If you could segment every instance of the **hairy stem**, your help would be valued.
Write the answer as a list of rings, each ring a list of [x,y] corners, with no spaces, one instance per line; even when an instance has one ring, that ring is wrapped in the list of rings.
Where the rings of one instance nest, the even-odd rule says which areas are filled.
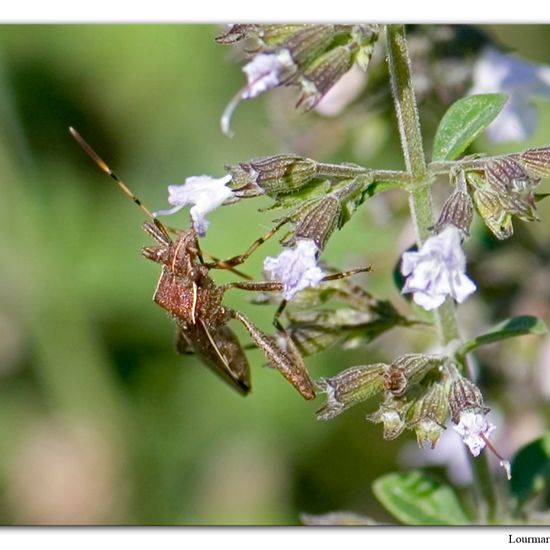
[[[386,25],[386,37],[388,52],[388,60],[392,92],[406,168],[410,174],[411,184],[409,201],[411,214],[415,227],[418,247],[429,237],[429,229],[433,224],[433,217],[430,184],[431,175],[426,164],[417,105],[411,77],[409,53],[403,25]],[[495,491],[487,463],[481,464],[479,460],[487,461],[484,455],[476,460],[472,459],[472,467],[476,491],[480,501],[480,513],[494,521],[496,504]],[[449,297],[443,305],[434,311],[434,316],[440,341],[446,346],[460,339],[454,303]]]
[[[375,182],[384,182],[394,184],[398,187],[406,188],[410,183],[410,172],[391,170],[382,170],[366,168],[361,166],[334,164],[318,162],[317,165],[318,174],[321,176],[347,178],[353,178],[362,175],[368,175]]]

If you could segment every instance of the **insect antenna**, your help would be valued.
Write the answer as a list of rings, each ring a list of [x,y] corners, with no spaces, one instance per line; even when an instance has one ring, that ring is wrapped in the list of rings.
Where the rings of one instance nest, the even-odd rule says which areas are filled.
[[[72,127],[69,127],[69,131],[74,139],[103,172],[113,179],[118,186],[124,193],[128,197],[143,211],[148,218],[150,218],[163,234],[170,240],[167,229],[151,212],[117,175],[111,170],[107,164],[82,137],[77,130]]]

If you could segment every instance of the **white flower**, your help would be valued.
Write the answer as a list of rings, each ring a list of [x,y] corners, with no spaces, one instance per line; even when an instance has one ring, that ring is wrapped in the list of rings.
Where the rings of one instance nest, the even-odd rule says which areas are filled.
[[[154,213],[155,216],[172,214],[189,204],[193,205],[190,212],[196,232],[200,237],[204,236],[208,227],[209,223],[205,216],[210,212],[217,208],[227,200],[233,196],[231,189],[225,185],[231,180],[231,175],[217,179],[204,175],[202,176],[194,176],[186,178],[185,183],[181,185],[172,185],[168,186],[169,195],[168,202],[175,207],[170,209],[158,211]]]
[[[295,66],[289,51],[287,49],[283,49],[277,53],[262,53],[258,54],[247,64],[242,69],[246,73],[248,83],[242,94],[243,99],[253,98],[271,88],[277,87],[288,76],[288,72],[296,67]]]
[[[455,226],[449,225],[441,233],[426,240],[426,241],[418,252],[407,252],[403,254],[401,272],[407,279],[402,291],[404,293],[413,293],[413,298],[416,303],[427,310],[435,309],[443,303],[448,295],[452,296],[457,302],[461,303],[472,293],[476,290],[476,285],[465,274],[466,260],[460,244],[460,232]]]
[[[299,291],[309,287],[318,287],[325,275],[323,271],[317,265],[317,258],[318,248],[312,239],[302,239],[297,241],[296,246],[292,249],[287,248],[276,257],[267,257],[264,261],[263,267],[269,276],[271,280],[279,281],[283,283],[283,297],[287,300],[291,300]]]
[[[453,426],[455,431],[459,434],[463,441],[469,448],[473,456],[477,457],[484,448],[491,433],[496,427],[487,420],[484,414],[478,413],[474,413],[471,409],[461,412],[458,425]]]
[[[473,85],[469,92],[470,95],[500,92],[508,94],[509,98],[502,110],[494,121],[487,127],[487,135],[492,142],[522,141],[528,138],[535,130],[538,118],[535,108],[532,103],[532,98],[538,96],[550,96],[550,66],[534,64],[501,52],[492,47],[486,47],[481,54],[474,66],[473,73]]]
[[[241,100],[254,98],[269,89],[280,85],[297,70],[290,53],[288,49],[283,49],[276,53],[259,53],[247,64],[242,68],[247,77],[247,85],[233,97],[224,110],[220,122],[223,133],[232,137],[231,124],[231,119],[234,112]]]

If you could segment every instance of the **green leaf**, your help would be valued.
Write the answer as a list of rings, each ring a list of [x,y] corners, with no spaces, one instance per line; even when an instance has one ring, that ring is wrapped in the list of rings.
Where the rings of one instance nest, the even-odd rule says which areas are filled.
[[[464,525],[470,523],[455,494],[451,488],[438,482],[432,478],[419,471],[412,471],[401,473],[392,473],[378,478],[373,484],[373,490],[375,495],[385,508],[404,524],[411,525]]]
[[[440,122],[435,138],[433,150],[433,161],[454,160],[463,152],[494,119],[502,109],[508,97],[506,94],[486,94],[469,96],[455,102],[447,111]]]
[[[370,183],[366,188],[365,193],[366,197],[372,197],[380,193],[390,190],[399,189],[403,189],[403,184],[395,182],[375,181]]]
[[[514,457],[512,461],[512,468],[511,489],[513,494],[517,500],[518,507],[520,507],[543,490],[550,485],[550,432],[547,432],[543,437],[534,441],[520,449]]]
[[[536,202],[540,202],[549,196],[550,196],[550,193],[535,193],[534,196]]]
[[[533,316],[518,316],[500,323],[484,334],[468,340],[461,345],[455,354],[459,360],[478,347],[501,340],[529,334],[538,335],[546,334],[548,330],[546,325],[543,320]]]

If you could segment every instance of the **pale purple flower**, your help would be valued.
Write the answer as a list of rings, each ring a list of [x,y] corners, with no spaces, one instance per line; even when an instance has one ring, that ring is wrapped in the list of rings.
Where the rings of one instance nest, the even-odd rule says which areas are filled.
[[[460,232],[455,226],[449,225],[441,233],[426,240],[418,252],[405,252],[402,258],[401,273],[407,277],[402,293],[413,293],[413,300],[425,309],[430,310],[437,308],[444,302],[447,296],[452,296],[457,302],[461,303],[472,293],[476,290],[476,286],[471,279],[465,275],[466,259],[461,247]]]
[[[230,126],[233,113],[241,100],[254,98],[269,89],[279,86],[290,76],[296,71],[296,66],[288,49],[283,49],[275,53],[260,53],[255,55],[252,60],[242,68],[247,77],[247,85],[233,97],[224,110],[220,121],[222,130],[227,135],[231,136],[232,134]]]
[[[168,185],[169,196],[168,201],[174,207],[166,210],[161,210],[154,213],[155,216],[172,214],[189,204],[193,205],[190,212],[196,232],[200,237],[204,236],[208,227],[209,223],[205,216],[210,212],[222,205],[225,201],[233,197],[232,190],[225,185],[231,180],[231,174],[219,179],[204,175],[188,177],[183,185]]]
[[[453,426],[455,431],[459,434],[463,441],[469,448],[472,455],[476,458],[487,444],[488,436],[497,428],[487,420],[485,415],[481,413],[477,413],[472,410],[464,410],[460,415],[458,424]]]
[[[276,53],[259,53],[247,64],[242,68],[246,75],[248,83],[242,94],[243,99],[253,98],[271,88],[279,86],[288,75],[295,67],[292,57],[287,49],[283,49]]]
[[[539,96],[550,96],[550,66],[531,63],[510,55],[503,53],[492,47],[486,47],[482,52],[473,68],[473,86],[469,91],[469,95],[501,92],[507,94],[509,98],[500,113],[487,129],[487,135],[492,142],[524,141],[533,133],[536,128],[538,118],[536,110],[532,102],[533,98]]]
[[[278,281],[283,283],[283,296],[286,300],[290,300],[300,291],[309,287],[318,287],[325,275],[322,269],[317,266],[317,260],[318,248],[312,239],[299,239],[294,248],[287,248],[276,257],[267,257],[264,261],[263,267],[271,280]]]

